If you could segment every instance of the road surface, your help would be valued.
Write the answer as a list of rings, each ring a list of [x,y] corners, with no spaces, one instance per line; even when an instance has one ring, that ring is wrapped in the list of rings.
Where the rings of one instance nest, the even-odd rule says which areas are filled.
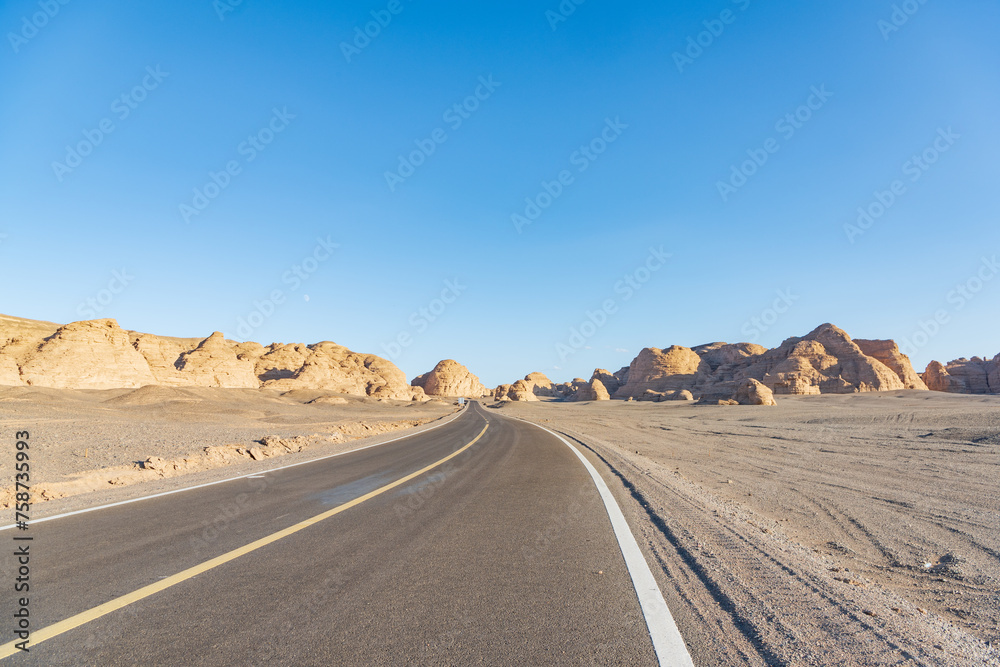
[[[3,663],[33,665],[227,665],[572,664],[656,665],[657,661],[646,620],[607,510],[589,473],[570,447],[535,426],[501,417],[472,402],[453,422],[434,430],[345,455],[189,491],[31,525],[31,649],[5,658]],[[0,601],[6,620],[15,613],[15,594],[11,590]],[[0,635],[9,652],[15,628],[8,619]],[[8,555],[4,575],[13,582],[16,565]],[[10,545],[19,531],[0,532]]]

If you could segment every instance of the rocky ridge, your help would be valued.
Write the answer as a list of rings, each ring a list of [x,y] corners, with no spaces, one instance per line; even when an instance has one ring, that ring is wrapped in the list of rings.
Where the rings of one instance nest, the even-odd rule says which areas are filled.
[[[1000,353],[991,359],[982,358],[977,356],[970,359],[962,358],[943,364],[937,361],[930,362],[921,378],[931,390],[954,393],[973,394],[1000,394]]]
[[[180,387],[271,388],[282,390],[320,389],[352,395],[417,401],[426,397],[422,389],[410,386],[404,373],[392,363],[374,355],[357,353],[328,341],[310,345],[276,343],[266,347],[258,343],[229,341],[219,331],[204,339],[169,338],[122,329],[114,319],[83,321],[63,325],[0,315],[0,384],[79,389],[136,388],[149,385]]]
[[[798,395],[899,390],[903,389],[924,390],[946,385],[949,391],[961,391],[964,386],[974,393],[1000,384],[1000,354],[993,363],[978,359],[952,363],[957,377],[928,381],[915,372],[910,361],[892,340],[852,339],[846,332],[831,324],[823,324],[804,336],[789,338],[773,350],[751,343],[711,343],[691,348],[675,345],[665,348],[648,347],[641,350],[628,367],[614,373],[597,368],[589,381],[578,378],[568,383],[554,386],[554,396],[575,400],[596,400],[593,383],[596,379],[614,399],[656,401],[700,399],[704,403],[741,403],[772,405],[775,395]],[[944,378],[949,371],[942,366],[934,371],[936,378]]]

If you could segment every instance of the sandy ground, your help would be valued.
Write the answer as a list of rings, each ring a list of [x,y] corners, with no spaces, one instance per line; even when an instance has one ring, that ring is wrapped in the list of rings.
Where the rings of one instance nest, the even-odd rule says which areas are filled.
[[[339,396],[319,391],[280,392],[248,389],[170,388],[151,386],[139,389],[91,391],[12,387],[0,387],[0,424],[9,435],[10,457],[0,457],[0,506],[10,507],[14,467],[14,433],[25,429],[30,433],[31,483],[35,517],[44,515],[47,501],[150,482],[298,454],[319,455],[352,449],[361,439],[426,424],[458,409],[447,401],[407,402]]]
[[[623,507],[660,568],[661,585],[699,665],[897,665],[1000,665],[1000,397],[903,391],[839,396],[778,397],[779,406],[698,406],[687,403],[596,402],[579,404],[556,402],[505,404],[497,410],[537,422],[579,440],[594,460],[606,463]]]

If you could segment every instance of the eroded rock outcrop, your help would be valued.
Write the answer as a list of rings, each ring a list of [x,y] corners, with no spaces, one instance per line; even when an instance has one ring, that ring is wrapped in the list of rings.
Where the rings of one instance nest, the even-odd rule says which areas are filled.
[[[215,332],[203,341],[194,350],[181,354],[176,364],[183,377],[193,385],[198,386],[228,388],[259,388],[260,383],[254,372],[254,367],[251,361],[238,358],[233,344],[226,340],[222,332]]]
[[[730,344],[722,342],[716,342],[692,348],[710,368],[710,376],[700,385],[691,389],[702,398],[706,399],[727,400],[735,392],[742,377],[742,372],[748,364],[750,359],[767,352],[767,348],[753,343],[740,343]]]
[[[544,374],[540,372],[532,372],[524,377],[524,381],[528,382],[532,384],[534,394],[537,396],[551,397],[557,395],[555,384]]]
[[[629,366],[628,379],[614,394],[616,398],[629,398],[650,400],[651,395],[668,391],[689,390],[702,384],[710,377],[711,367],[692,349],[675,345],[663,350],[656,348],[644,348]]]
[[[132,345],[127,334],[113,318],[67,324],[45,339],[32,351],[26,354],[24,361],[20,365],[20,377],[25,384],[42,387],[88,389],[133,388],[156,383],[147,361]]]
[[[574,395],[584,386],[588,384],[588,381],[582,378],[575,378],[569,382],[563,383],[556,385],[556,390],[558,395],[568,399]]]
[[[533,384],[525,380],[519,380],[512,384],[501,384],[494,390],[493,395],[494,399],[498,401],[537,401],[539,400],[534,390]]]
[[[747,358],[747,366],[736,374],[738,382],[752,377],[766,385],[776,394],[848,393],[905,389],[903,382],[897,374],[879,360],[866,355],[844,331],[830,324],[824,324],[802,338],[789,338],[777,348]]]
[[[264,387],[286,390],[306,388],[314,388],[345,394],[402,400],[410,400],[419,396],[406,381],[405,374],[392,363],[375,355],[356,353],[343,346],[327,341],[308,346],[309,354],[301,367],[292,377],[266,381]]]
[[[272,344],[266,347],[255,342],[232,342],[217,332],[205,340],[161,337],[150,334],[122,330],[114,320],[106,319],[61,325],[0,315],[0,384],[30,384],[44,387],[101,389],[141,387],[147,385],[257,388],[263,385],[283,390],[326,389],[352,395],[403,400],[426,400],[422,389],[411,387],[402,371],[390,362],[377,356],[357,353],[332,343],[321,343],[313,346]]]
[[[23,384],[19,368],[14,357],[5,355],[0,349],[0,385],[19,385]]]
[[[432,371],[419,376],[412,381],[412,386],[421,387],[428,396],[455,397],[465,397],[478,398],[490,394],[489,390],[480,382],[479,378],[471,373],[468,368],[454,360],[447,359],[439,362]]]
[[[606,389],[609,394],[614,395],[623,384],[619,377],[604,369],[595,369],[590,380],[598,379]]]
[[[902,353],[894,340],[888,340],[854,339],[854,343],[860,348],[865,355],[877,359],[893,371],[900,379],[906,389],[926,390],[928,387],[914,369],[908,356]]]
[[[511,385],[508,395],[512,401],[535,401],[539,400],[535,392],[533,383],[525,380],[519,380]]]
[[[618,389],[612,392],[615,397],[651,401],[670,400],[680,391],[690,391],[694,397],[707,402],[728,401],[750,378],[763,384],[774,394],[800,394],[845,393],[902,389],[925,389],[925,385],[893,341],[863,340],[858,344],[846,332],[830,324],[823,324],[805,336],[787,339],[778,347],[770,350],[752,343],[712,343],[691,348],[675,346],[666,349],[648,348],[642,350],[625,372],[615,373],[613,377],[623,380]],[[613,384],[606,371],[599,371],[603,380]]]
[[[583,384],[579,388],[569,399],[573,401],[605,401],[611,398],[610,394],[600,379],[595,377],[588,382]]]
[[[776,404],[772,390],[760,382],[749,377],[740,384],[731,399],[742,405],[752,405],[775,406]]]
[[[956,359],[946,365],[936,361],[930,362],[923,375],[923,379],[930,390],[952,393],[979,394],[1000,394],[1000,353],[991,360],[978,357]]]
[[[305,364],[312,352],[309,346],[302,344],[286,344],[274,343],[264,349],[263,354],[256,358],[254,370],[255,374],[262,383],[277,380],[294,378],[298,372]]]
[[[156,384],[167,386],[196,386],[195,378],[185,374],[177,367],[182,355],[195,349],[200,341],[161,337],[151,334],[142,333],[130,336],[133,347],[145,358],[156,380]]]

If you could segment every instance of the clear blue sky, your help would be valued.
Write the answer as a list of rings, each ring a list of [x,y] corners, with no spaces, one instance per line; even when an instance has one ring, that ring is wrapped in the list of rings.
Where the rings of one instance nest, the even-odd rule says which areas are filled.
[[[995,2],[929,0],[895,30],[892,1],[614,3],[588,0],[557,22],[558,2],[286,2],[246,0],[222,13],[223,2],[128,3],[74,0],[43,16],[45,2],[12,0],[1,5],[0,262],[3,314],[65,322],[96,316],[117,318],[123,327],[175,336],[239,335],[240,323],[277,289],[285,299],[268,317],[256,316],[250,339],[266,342],[333,342],[390,357],[412,378],[448,356],[466,364],[491,387],[540,369],[559,381],[625,365],[644,346],[749,340],[772,346],[830,320],[856,337],[910,338],[914,363],[996,353],[1000,278],[978,283],[982,258],[999,254],[1000,9]],[[896,182],[899,196],[859,234],[844,229]],[[559,193],[529,226],[512,223],[544,189]],[[719,185],[751,155],[768,159],[723,196]],[[386,23],[374,38],[344,51],[374,13]],[[570,336],[607,299],[614,303],[605,324]],[[411,174],[398,163],[419,146],[435,148]],[[659,270],[644,273],[651,247],[672,255]],[[325,261],[312,260],[318,237],[339,245]],[[434,303],[450,279],[461,289],[451,304]],[[778,292],[791,289],[790,307],[769,314]],[[409,333],[411,344],[391,356],[387,343]],[[226,185],[200,201],[211,174]],[[625,275],[648,280],[629,297]],[[425,327],[420,308],[444,311]],[[938,310],[944,321],[915,336]],[[928,149],[933,165],[909,162]],[[295,265],[309,278],[296,285]]]

